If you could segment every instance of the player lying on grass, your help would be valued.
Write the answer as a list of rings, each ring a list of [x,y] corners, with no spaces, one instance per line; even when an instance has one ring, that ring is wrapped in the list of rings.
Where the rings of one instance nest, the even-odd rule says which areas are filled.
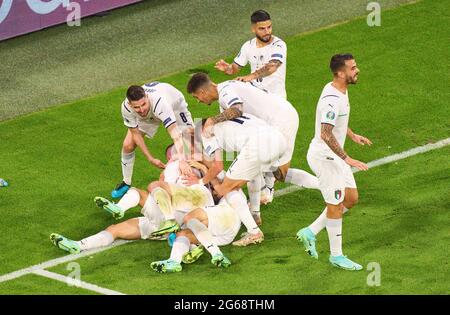
[[[291,161],[295,146],[295,142],[299,123],[298,115],[296,109],[285,99],[277,95],[266,92],[254,86],[250,83],[246,83],[237,81],[227,81],[217,84],[211,81],[207,74],[201,73],[196,73],[190,80],[187,87],[188,93],[192,94],[196,99],[205,104],[209,105],[217,100],[220,106],[221,113],[208,119],[205,124],[205,130],[211,130],[211,126],[224,121],[236,119],[244,113],[249,113],[259,118],[278,130],[285,137],[287,144],[286,150],[280,158],[280,165],[274,176],[271,172],[265,172],[265,182],[267,189],[266,193],[267,199],[263,203],[271,202],[273,198],[273,190],[275,179],[307,188],[318,189],[318,181],[316,177],[303,170],[290,168]],[[204,133],[204,137],[209,137],[209,133]]]
[[[138,205],[142,206],[141,212],[143,216],[112,225],[97,234],[90,236],[79,241],[74,241],[56,233],[51,234],[50,238],[54,245],[71,253],[77,253],[81,251],[110,245],[116,239],[136,240],[139,239],[165,239],[161,237],[152,237],[152,232],[156,231],[164,220],[164,216],[155,202],[153,198],[147,191],[138,189],[133,187],[125,194],[117,204],[113,203],[102,197],[95,197],[96,204],[112,214],[114,218],[118,219],[122,218],[127,210]],[[169,146],[166,151],[166,155],[169,161],[166,168],[162,174],[161,179],[174,183],[180,183],[180,172],[178,166],[178,161],[173,153],[172,147]],[[192,171],[196,176],[201,177],[203,172],[207,171],[206,167],[197,162],[193,163]],[[213,205],[212,197],[208,191],[202,200],[206,204],[198,203],[195,204],[196,207],[206,205]],[[175,215],[181,224],[182,223],[185,212],[180,212]],[[205,192],[208,189],[204,188]]]
[[[212,255],[211,263],[222,268],[228,268],[231,264],[230,260],[224,256],[219,247],[230,244],[236,236],[239,231],[241,225],[241,221],[238,214],[239,210],[228,203],[226,198],[230,195],[234,195],[235,199],[240,198],[240,203],[248,212],[248,206],[246,206],[246,199],[242,190],[238,190],[231,192],[226,196],[221,199],[218,205],[199,208],[193,210],[184,217],[184,228],[180,231],[176,233],[176,237],[173,243],[171,253],[169,259],[165,260],[152,262],[151,267],[154,271],[162,273],[177,272],[182,270],[181,262],[187,263],[191,263],[197,260],[203,252],[203,247]],[[203,246],[190,251],[191,244],[200,244]],[[216,182],[213,179],[212,183]]]
[[[175,145],[180,161],[180,170],[185,174],[190,174],[190,168],[185,159],[190,159],[190,152],[185,152],[185,148],[183,144],[183,137],[186,138],[187,147],[190,147],[193,130],[193,122],[186,102],[182,93],[170,84],[158,82],[153,82],[142,86],[130,86],[127,91],[126,97],[121,106],[122,117],[125,125],[128,129],[128,131],[123,142],[121,159],[123,179],[112,192],[112,198],[121,198],[131,186],[132,177],[135,158],[135,149],[138,147],[150,163],[162,169],[165,167],[164,163],[152,156],[145,143],[144,135],[152,139],[161,124],[166,128]]]
[[[348,91],[348,86],[357,83],[359,71],[352,54],[338,54],[331,57],[330,68],[333,74],[333,81],[326,84],[318,101],[316,113],[315,135],[311,142],[307,156],[308,162],[311,168],[318,176],[320,189],[324,199],[326,207],[318,218],[308,227],[302,229],[297,233],[297,237],[303,244],[307,253],[318,260],[318,255],[315,247],[316,235],[325,228],[328,233],[330,249],[330,255],[329,260],[332,265],[347,270],[361,270],[362,266],[343,255],[342,246],[342,232],[343,214],[355,205],[358,200],[358,191],[351,167],[355,167],[361,170],[367,170],[368,166],[364,163],[353,159],[343,150],[346,137],[361,145],[372,145],[371,141],[365,137],[355,134],[348,126],[350,110]]]

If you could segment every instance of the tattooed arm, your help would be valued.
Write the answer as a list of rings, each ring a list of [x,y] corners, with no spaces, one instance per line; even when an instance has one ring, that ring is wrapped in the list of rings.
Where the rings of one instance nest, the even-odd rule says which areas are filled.
[[[333,125],[329,124],[322,123],[321,126],[321,137],[324,141],[335,154],[343,160],[345,160],[348,156],[347,154],[340,145],[333,134],[332,131],[334,127]]]
[[[212,120],[214,124],[222,122],[236,118],[242,115],[243,114],[242,107],[243,107],[242,103],[238,103],[225,110],[221,113],[215,116],[211,117],[211,121]]]
[[[355,167],[361,170],[368,170],[368,165],[363,162],[353,159],[346,153],[337,141],[335,137],[332,132],[334,126],[330,124],[322,123],[321,126],[321,137],[324,141],[335,154],[343,160],[350,166]]]
[[[225,110],[221,113],[215,116],[208,118],[205,123],[202,134],[207,138],[208,138],[212,136],[212,128],[214,124],[222,122],[229,120],[234,119],[242,115],[243,113],[242,107],[243,107],[242,103],[238,103]]]
[[[271,60],[266,64],[262,67],[254,72],[246,76],[236,78],[236,80],[247,82],[266,77],[272,74],[281,66],[282,62],[278,60]]]

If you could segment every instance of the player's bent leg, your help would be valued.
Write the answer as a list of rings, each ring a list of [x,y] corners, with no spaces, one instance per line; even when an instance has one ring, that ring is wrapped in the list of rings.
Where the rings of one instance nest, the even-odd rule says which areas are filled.
[[[114,239],[121,238],[119,239],[132,240],[136,240],[141,239],[141,233],[139,225],[139,218],[133,218],[126,221],[122,222],[121,223],[109,226],[106,230],[108,232],[112,235]]]
[[[154,182],[149,185],[149,191],[151,191],[151,196],[158,206],[165,219],[160,225],[158,229],[152,233],[152,236],[156,237],[173,232],[176,232],[180,230],[180,227],[176,221],[172,207],[170,188],[168,184],[161,181],[157,182]]]
[[[196,246],[193,248],[189,248],[187,252],[183,253],[182,256],[181,261],[186,264],[191,264],[198,260],[204,253],[204,247],[198,240],[192,232],[192,231],[188,229],[185,229],[178,232],[177,232],[175,241],[181,238],[182,237],[186,237],[191,245],[197,244],[201,245]]]
[[[244,186],[248,181],[249,180],[236,179],[232,179],[230,178],[226,175],[222,183],[222,184],[215,186],[214,188],[216,191],[220,196],[224,196],[230,192],[234,190],[236,190]]]
[[[95,203],[98,207],[103,209],[109,213],[117,220],[122,219],[125,213],[125,212],[121,207],[105,198],[97,196],[97,197],[93,198]]]
[[[128,190],[131,186],[131,183],[134,165],[135,159],[135,150],[137,145],[134,141],[130,130],[128,130],[123,143],[121,155],[121,165],[122,169],[123,181],[117,185],[115,189],[111,193],[112,198],[121,198]]]
[[[76,241],[71,240],[67,238],[62,235],[55,233],[50,234],[50,239],[53,244],[59,248],[72,254],[80,253],[81,249],[79,245]]]

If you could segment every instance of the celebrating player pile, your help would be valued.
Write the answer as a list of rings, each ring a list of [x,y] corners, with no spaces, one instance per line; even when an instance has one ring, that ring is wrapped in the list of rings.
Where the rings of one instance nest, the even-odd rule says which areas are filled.
[[[251,66],[251,74],[216,84],[204,73],[194,74],[187,84],[187,92],[203,104],[210,105],[217,100],[221,112],[194,125],[188,106],[182,93],[168,83],[154,82],[140,86],[130,86],[121,107],[122,117],[128,130],[122,145],[122,168],[123,180],[112,192],[112,198],[122,198],[116,203],[102,197],[95,197],[95,203],[118,220],[123,218],[127,210],[140,205],[143,216],[127,220],[79,241],[74,241],[54,232],[50,238],[55,246],[72,253],[109,245],[116,239],[168,239],[171,250],[169,259],[151,262],[150,269],[162,273],[182,271],[182,263],[189,264],[194,262],[206,251],[210,253],[212,265],[227,269],[232,264],[219,247],[230,244],[240,247],[264,242],[260,204],[272,203],[275,181],[291,183],[301,187],[320,190],[327,206],[320,215],[310,226],[298,230],[297,237],[309,255],[317,259],[316,236],[325,227],[328,233],[331,253],[329,260],[332,265],[347,270],[361,270],[362,266],[344,256],[342,250],[342,216],[358,201],[358,193],[351,166],[365,171],[369,167],[364,163],[353,159],[343,150],[346,136],[361,145],[372,145],[371,141],[348,128],[350,109],[347,87],[357,82],[359,70],[351,54],[335,55],[331,58],[330,67],[334,77],[324,88],[317,104],[315,134],[308,149],[307,160],[316,177],[303,170],[291,167],[299,123],[298,111],[286,98],[285,86],[287,47],[282,40],[272,35],[272,22],[268,12],[260,10],[251,15],[252,28],[255,38],[245,43],[231,65],[220,59],[215,68],[229,75],[237,74],[248,62]],[[164,170],[159,179],[150,181],[146,189],[131,187],[136,146],[140,148],[146,159],[155,166]],[[152,156],[145,143],[144,136],[152,138],[161,124],[166,128],[173,142],[166,150],[167,165]],[[238,154],[225,173],[223,164],[223,151]],[[242,224],[247,230],[240,239],[234,241]],[[249,202],[241,189],[245,184],[248,189]]]

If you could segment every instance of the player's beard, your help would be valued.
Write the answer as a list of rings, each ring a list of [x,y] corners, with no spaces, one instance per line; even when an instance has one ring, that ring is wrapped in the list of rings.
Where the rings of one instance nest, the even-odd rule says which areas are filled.
[[[355,77],[349,77],[347,80],[347,84],[356,84],[358,79],[358,75],[353,76]]]
[[[259,40],[262,42],[266,43],[270,42],[270,41],[272,38],[272,34],[268,35],[266,35],[267,39],[266,39],[263,37],[256,35],[256,36],[258,39]]]

